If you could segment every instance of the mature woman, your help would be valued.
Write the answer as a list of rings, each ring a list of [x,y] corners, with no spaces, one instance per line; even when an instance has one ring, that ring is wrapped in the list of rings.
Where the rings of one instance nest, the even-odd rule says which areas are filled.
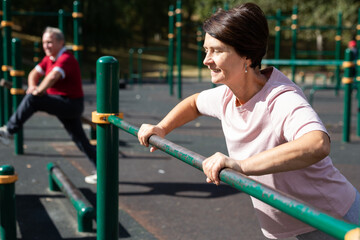
[[[272,67],[261,70],[261,61],[266,52],[269,31],[266,18],[261,9],[255,4],[247,3],[228,11],[220,10],[206,20],[203,27],[206,33],[204,44],[206,55],[204,62],[211,72],[212,83],[224,85],[190,96],[181,102],[157,125],[143,124],[139,131],[138,139],[142,145],[148,146],[148,138],[154,134],[163,137],[174,129],[183,125],[201,115],[211,116],[220,119],[227,144],[229,156],[217,152],[203,162],[203,169],[209,183],[220,184],[219,173],[223,168],[230,168],[252,177],[260,182],[298,198],[319,209],[336,217],[340,217],[358,224],[360,200],[358,192],[333,165],[329,156],[330,148],[329,136],[322,122],[308,103],[302,91],[276,68]],[[252,197],[253,204],[264,235],[269,238],[285,238],[295,236],[299,239],[332,239],[331,237]]]

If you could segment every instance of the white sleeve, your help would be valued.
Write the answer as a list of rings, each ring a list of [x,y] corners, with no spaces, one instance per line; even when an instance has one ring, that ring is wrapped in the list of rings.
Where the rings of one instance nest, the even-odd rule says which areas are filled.
[[[36,65],[35,68],[36,71],[42,75],[46,75],[45,74],[44,70],[39,66],[41,65]]]
[[[66,75],[65,74],[64,70],[61,68],[57,66],[53,68],[52,71],[56,71],[60,73],[62,77],[62,79],[64,79]]]

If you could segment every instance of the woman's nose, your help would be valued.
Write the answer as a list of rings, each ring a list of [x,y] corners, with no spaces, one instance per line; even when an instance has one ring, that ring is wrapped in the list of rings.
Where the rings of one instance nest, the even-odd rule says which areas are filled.
[[[211,59],[208,53],[207,53],[203,61],[203,64],[207,66],[211,63]]]

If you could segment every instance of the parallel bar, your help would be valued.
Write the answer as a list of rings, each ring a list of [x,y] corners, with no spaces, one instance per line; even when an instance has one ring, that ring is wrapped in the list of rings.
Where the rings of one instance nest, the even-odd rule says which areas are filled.
[[[48,167],[49,175],[50,190],[55,190],[55,191],[59,189],[67,196],[77,212],[78,226],[78,232],[92,232],[93,230],[92,226],[92,222],[95,217],[95,210],[93,207],[84,196],[76,187],[60,168],[53,163],[49,163],[47,167]],[[54,182],[58,186],[56,187],[54,186]]]
[[[306,205],[301,201],[286,194],[258,182],[244,175],[229,169],[225,169],[220,172],[220,179],[231,186],[256,198],[288,214],[293,217],[330,235],[339,239],[344,239],[347,234],[352,230],[356,229],[359,230],[358,226],[346,222],[335,218],[323,213],[316,209]],[[172,156],[177,158],[194,167],[202,171],[202,162],[207,158],[158,136],[154,135],[149,138],[149,143]],[[137,137],[138,129],[134,126],[133,126],[119,118],[114,116],[108,117],[108,121],[123,130]],[[353,238],[347,237],[347,239],[359,239],[359,234]]]
[[[263,59],[262,62],[262,64],[269,65],[288,65],[307,66],[340,66],[343,64],[343,60],[306,60],[298,59],[294,60],[288,59]]]

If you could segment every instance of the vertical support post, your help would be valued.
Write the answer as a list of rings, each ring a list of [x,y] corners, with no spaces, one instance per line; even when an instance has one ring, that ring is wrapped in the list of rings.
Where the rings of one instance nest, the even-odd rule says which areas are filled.
[[[3,61],[2,70],[4,73],[4,79],[7,81],[11,81],[10,73],[11,53],[11,35],[13,22],[11,20],[11,0],[3,0],[3,19],[1,22],[1,27],[2,25],[4,31],[3,34],[4,39],[3,42]],[[5,125],[8,121],[11,115],[12,109],[12,104],[10,92],[5,88],[4,89],[4,123]]]
[[[58,14],[58,27],[62,32],[65,36],[65,20],[64,11],[63,9],[59,9]]]
[[[353,54],[352,54],[350,49],[349,48],[345,50],[345,60],[343,64],[344,72],[344,76],[342,80],[342,82],[344,86],[344,103],[343,122],[343,141],[345,142],[349,142],[350,140],[351,118],[351,100],[353,79],[354,71]]]
[[[171,5],[169,7],[168,17],[169,15],[169,30],[168,37],[169,41],[168,58],[168,77],[169,91],[169,95],[172,96],[173,96],[173,77],[174,57],[174,21],[175,23],[174,16],[174,7],[175,6]]]
[[[360,7],[358,10],[358,16],[357,33],[356,37],[357,45],[357,53],[358,53],[356,65],[357,65],[356,69],[357,77],[356,75],[357,91],[357,99],[358,103],[357,114],[357,136],[360,136]]]
[[[175,9],[176,17],[176,26],[177,34],[176,38],[177,42],[176,51],[177,71],[178,75],[178,79],[177,83],[178,89],[178,99],[181,99],[182,97],[182,45],[181,37],[182,33],[182,4],[181,0],[177,0],[176,11]]]
[[[20,39],[16,38],[12,38],[12,54],[13,52],[12,63],[13,68],[10,72],[12,79],[12,86],[13,84],[11,91],[10,91],[13,97],[13,111],[15,112],[20,104],[25,93],[25,92],[22,88],[22,79],[25,74],[23,70],[22,69],[22,64],[21,43]],[[14,140],[15,154],[17,155],[21,155],[24,153],[23,144],[23,131],[22,126],[16,134],[15,133]]]
[[[61,191],[61,190],[52,176],[52,170],[54,166],[55,168],[55,164],[51,162],[47,165],[48,174],[49,186],[49,190],[52,191]]]
[[[292,42],[291,55],[291,59],[294,60],[296,59],[296,54],[297,56],[296,49],[297,40],[298,18],[298,7],[296,6],[293,7],[293,12],[291,17],[292,19],[292,23],[291,27],[292,31]],[[295,82],[295,79],[296,65],[294,64],[291,65],[292,73],[292,81]]]
[[[281,22],[282,18],[281,14],[281,9],[277,9],[276,16],[275,39],[274,55],[274,59],[278,60],[279,58],[280,60],[280,53],[281,35]],[[279,65],[275,65],[276,68],[279,68]]]
[[[197,39],[196,37],[197,43],[197,56],[198,74],[198,81],[201,82],[202,82],[202,68],[203,64],[202,63],[203,57],[202,59],[203,38],[203,33],[201,27],[198,27],[197,34]]]
[[[39,54],[41,50],[40,51],[40,46],[39,42],[35,41],[37,42],[34,42],[34,55],[33,59],[34,65],[35,66],[39,63],[40,59]]]
[[[0,239],[5,240],[16,240],[16,219],[15,210],[16,212],[15,205],[15,181],[17,180],[17,176],[15,175],[14,168],[10,165],[4,165],[0,167],[0,181],[1,179],[0,188]]]
[[[5,101],[4,96],[5,88],[1,86],[0,87],[0,126],[2,126],[4,125],[6,121],[5,120],[5,115],[4,111]],[[0,48],[3,49],[3,40],[2,36],[3,32],[2,28],[0,28]],[[3,64],[3,57],[0,55],[0,66],[4,65]],[[3,72],[1,68],[0,73],[0,79],[3,79]],[[2,15],[0,15],[0,19],[2,22]],[[2,51],[0,51],[0,54],[1,54]]]
[[[98,177],[97,188],[97,240],[113,240],[118,239],[119,235],[118,222],[118,145],[119,137],[118,128],[111,124],[97,124],[97,173]],[[118,70],[119,66],[118,62],[114,57],[106,56],[98,59],[96,68],[97,72],[97,113],[119,113],[119,89]]]
[[[227,11],[229,10],[229,2],[227,1],[225,1],[224,6],[224,10]]]
[[[73,4],[73,11],[72,15],[73,19],[73,27],[74,43],[73,47],[74,55],[78,62],[81,69],[82,61],[82,54],[81,54],[83,50],[82,39],[82,20],[83,16],[82,11],[81,13],[82,7],[80,1],[74,1]]]
[[[341,44],[342,36],[341,38],[342,30],[342,12],[339,12],[338,15],[338,21],[336,34],[335,39],[336,43],[335,44],[335,60],[340,60],[341,58]],[[340,66],[336,66],[335,70],[336,86],[335,94],[338,95],[338,91],[339,91],[341,87],[340,74]]]

